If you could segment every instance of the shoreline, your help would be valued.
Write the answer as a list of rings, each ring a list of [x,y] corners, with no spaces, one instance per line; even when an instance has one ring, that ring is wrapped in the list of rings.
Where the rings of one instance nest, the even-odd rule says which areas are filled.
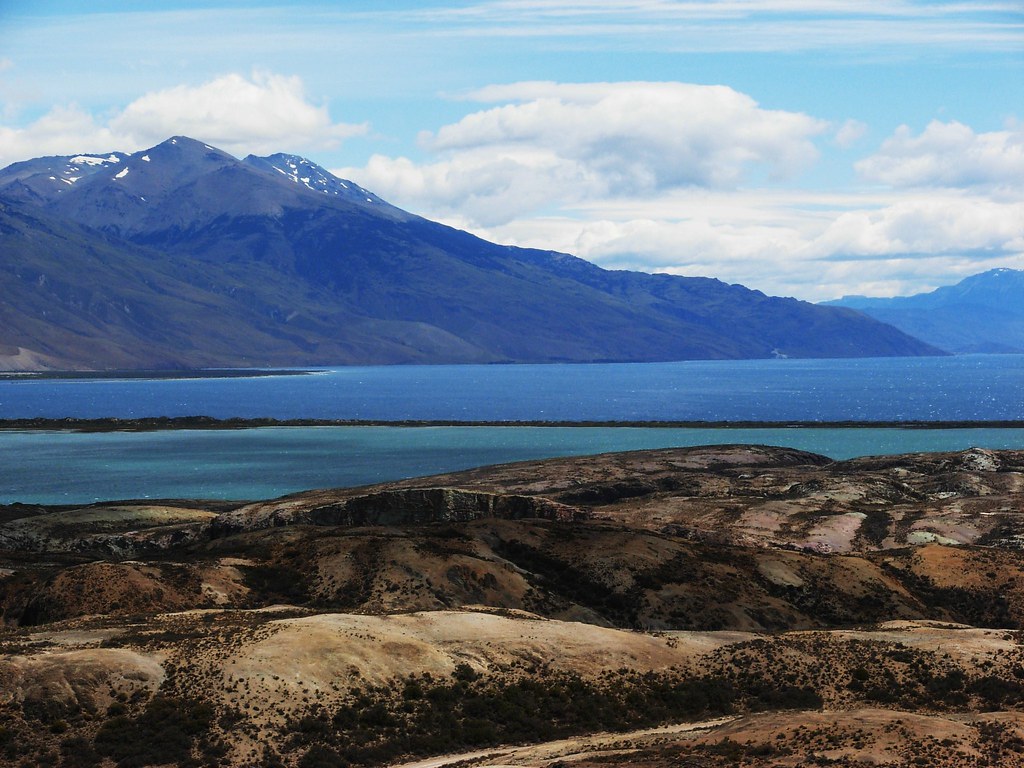
[[[445,427],[520,427],[690,429],[876,429],[940,430],[944,429],[1024,429],[1024,420],[965,420],[953,421],[887,420],[873,421],[863,420],[821,421],[803,420],[763,421],[637,420],[478,420],[415,420],[230,418],[223,419],[205,416],[182,416],[177,417],[103,418],[54,418],[42,417],[11,419],[0,419],[0,431],[57,431],[90,433],[113,432],[143,432],[185,430],[236,430],[281,427],[389,427],[416,428]]]
[[[228,369],[148,370],[80,371],[0,371],[0,381],[85,380],[183,380],[237,378],[253,378],[312,375],[318,371],[311,369]]]

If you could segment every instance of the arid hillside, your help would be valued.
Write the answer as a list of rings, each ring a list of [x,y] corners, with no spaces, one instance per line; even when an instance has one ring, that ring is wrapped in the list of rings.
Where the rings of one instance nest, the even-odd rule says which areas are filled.
[[[716,446],[528,462],[358,489],[312,491],[266,502],[128,501],[77,508],[6,507],[0,515],[0,764],[72,766],[296,766],[377,765],[431,759],[430,765],[739,765],[1024,765],[1024,561],[1019,550],[1024,523],[1024,452],[971,451],[836,462],[800,451],[755,446]]]

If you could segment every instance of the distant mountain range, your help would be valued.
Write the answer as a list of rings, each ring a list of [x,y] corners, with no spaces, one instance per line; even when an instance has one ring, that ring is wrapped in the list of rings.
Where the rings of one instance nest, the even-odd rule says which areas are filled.
[[[848,296],[825,304],[856,309],[937,347],[956,354],[979,353],[1024,353],[1024,271],[1003,268],[992,270],[969,277],[954,285],[941,287],[931,292],[897,298],[869,298],[861,296]]]
[[[0,368],[174,368],[340,364],[642,361],[730,358],[895,356],[941,354],[936,348],[851,309],[778,298],[712,279],[605,270],[567,254],[497,245],[395,208],[370,192],[299,157],[280,154],[239,160],[202,142],[177,136],[141,153],[37,158],[0,170]]]

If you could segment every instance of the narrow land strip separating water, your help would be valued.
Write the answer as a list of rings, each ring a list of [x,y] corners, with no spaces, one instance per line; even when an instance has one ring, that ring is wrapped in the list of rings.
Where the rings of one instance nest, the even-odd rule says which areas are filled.
[[[1024,420],[878,421],[800,421],[796,420],[774,421],[743,420],[739,421],[660,421],[646,420],[618,421],[570,420],[554,421],[532,420],[505,421],[493,420],[413,420],[232,418],[223,419],[205,416],[182,416],[178,417],[104,418],[44,418],[0,419],[0,431],[140,432],[166,430],[214,430],[253,429],[271,427],[470,427],[558,427],[730,429],[794,429],[805,428],[828,429],[1024,429]]]
[[[1024,449],[1024,354],[934,358],[707,361],[639,364],[351,367],[301,372],[244,372],[253,375],[209,376],[192,371],[186,379],[103,377],[0,380],[0,440],[0,503],[76,504],[115,498],[266,498],[317,487],[354,486],[513,461],[616,451],[729,443],[757,443],[793,447],[839,459],[868,455],[955,450],[972,447]]]

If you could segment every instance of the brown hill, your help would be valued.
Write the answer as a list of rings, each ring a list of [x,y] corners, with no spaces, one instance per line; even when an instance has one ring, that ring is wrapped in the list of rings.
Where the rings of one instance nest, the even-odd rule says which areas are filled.
[[[531,462],[366,488],[314,491],[254,504],[188,501],[122,502],[77,508],[9,507],[0,517],[0,765],[135,766],[162,764],[264,766],[369,765],[474,749],[465,765],[552,765],[571,759],[581,765],[1024,765],[1024,564],[1019,549],[1024,452],[971,451],[838,462],[791,450],[752,446],[719,446]],[[705,726],[655,727],[725,717]]]

